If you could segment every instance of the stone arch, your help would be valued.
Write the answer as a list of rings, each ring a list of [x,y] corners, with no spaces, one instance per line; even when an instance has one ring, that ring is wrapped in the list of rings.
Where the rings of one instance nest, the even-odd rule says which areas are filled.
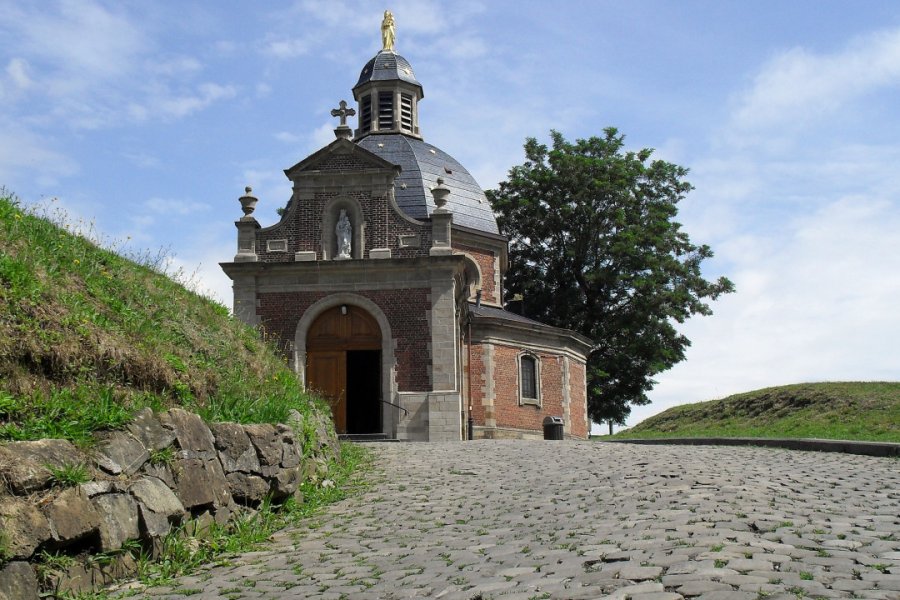
[[[468,286],[467,292],[467,300],[475,303],[476,297],[476,291],[482,288],[482,272],[478,263],[470,253],[455,250],[454,253],[463,257],[465,266],[465,274]]]
[[[336,254],[337,245],[335,228],[341,209],[345,209],[352,225],[351,255],[353,259],[360,259],[364,257],[365,249],[365,226],[363,212],[360,205],[355,199],[345,196],[340,196],[327,202],[322,213],[322,230],[321,247],[323,260],[332,260]]]
[[[382,398],[396,404],[397,400],[395,377],[396,370],[394,349],[395,345],[390,324],[385,314],[377,304],[365,297],[351,293],[334,293],[316,302],[307,309],[297,324],[294,340],[293,367],[301,382],[306,385],[307,338],[311,327],[318,317],[329,310],[342,305],[350,305],[360,308],[373,317],[381,331],[381,366]],[[389,404],[383,404],[382,422],[387,434],[396,437],[398,422],[397,414]]]

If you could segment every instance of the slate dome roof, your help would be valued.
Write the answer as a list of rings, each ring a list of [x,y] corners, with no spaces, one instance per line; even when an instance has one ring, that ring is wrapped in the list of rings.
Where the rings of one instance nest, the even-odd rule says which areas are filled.
[[[399,206],[408,216],[419,219],[428,218],[436,207],[430,190],[437,185],[437,177],[444,178],[444,183],[451,191],[445,208],[452,212],[454,224],[489,233],[498,234],[499,230],[489,202],[480,186],[465,168],[451,156],[438,148],[419,139],[397,133],[368,135],[356,141],[359,146],[400,167],[402,171],[395,181],[395,197]]]
[[[410,64],[405,58],[391,51],[381,51],[365,64],[361,72],[359,79],[353,90],[370,81],[378,81],[401,80],[416,85],[421,89],[421,85],[416,79]]]

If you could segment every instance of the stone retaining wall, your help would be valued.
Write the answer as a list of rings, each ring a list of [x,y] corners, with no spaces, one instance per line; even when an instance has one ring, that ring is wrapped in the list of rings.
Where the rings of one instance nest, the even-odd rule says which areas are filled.
[[[339,447],[329,417],[315,412],[308,420],[294,411],[288,425],[243,425],[232,423],[205,424],[198,415],[177,408],[157,415],[145,408],[123,430],[98,433],[96,446],[86,453],[66,440],[51,439],[0,444],[0,600],[37,600],[40,594],[90,590],[132,573],[135,561],[122,547],[139,545],[154,554],[159,551],[163,537],[182,523],[195,532],[214,523],[223,524],[256,508],[266,496],[280,502],[295,494],[303,480],[322,481],[328,476],[328,464],[338,457]],[[63,488],[54,478],[53,469],[63,469],[83,464],[92,480],[78,485]],[[42,552],[67,555],[76,558],[38,580],[36,564]]]

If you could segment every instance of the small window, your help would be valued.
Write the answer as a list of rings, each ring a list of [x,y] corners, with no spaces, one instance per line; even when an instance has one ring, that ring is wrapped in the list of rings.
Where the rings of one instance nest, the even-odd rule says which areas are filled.
[[[539,364],[537,358],[530,355],[524,354],[519,357],[520,391],[520,402],[523,404],[540,404],[539,391]]]

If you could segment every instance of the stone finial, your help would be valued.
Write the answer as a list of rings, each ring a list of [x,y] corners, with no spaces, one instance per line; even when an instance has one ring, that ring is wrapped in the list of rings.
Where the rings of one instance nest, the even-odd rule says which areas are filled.
[[[246,216],[250,216],[254,212],[258,199],[251,194],[252,189],[249,185],[245,189],[245,195],[239,198],[242,210]]]
[[[347,107],[347,103],[345,100],[341,100],[338,108],[331,110],[331,116],[340,118],[340,124],[334,131],[337,138],[342,139],[349,139],[352,135],[352,129],[346,124],[347,116],[354,116],[356,113],[355,109]]]
[[[440,177],[437,180],[437,185],[431,190],[437,210],[445,211],[444,207],[447,203],[447,199],[451,191],[448,187],[444,185],[444,179]]]

